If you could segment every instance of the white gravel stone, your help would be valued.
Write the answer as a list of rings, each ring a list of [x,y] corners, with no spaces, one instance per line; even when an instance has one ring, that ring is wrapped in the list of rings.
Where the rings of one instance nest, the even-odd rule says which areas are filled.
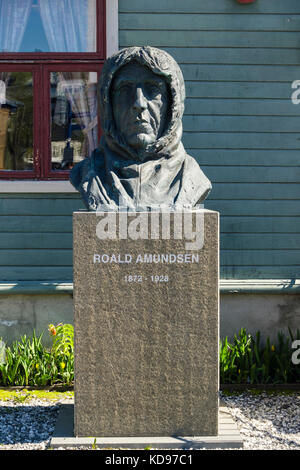
[[[46,450],[53,432],[59,408],[59,402],[50,401],[35,399],[31,399],[23,403],[17,403],[14,399],[0,402],[0,450],[23,450]]]
[[[235,421],[237,425],[244,443],[244,450],[258,450],[262,449],[269,450],[300,450],[300,393],[287,394],[270,394],[263,392],[257,395],[246,392],[238,395],[229,395],[220,394],[221,398]],[[66,399],[55,402],[36,399],[31,399],[23,403],[17,403],[13,400],[5,401],[0,401],[0,450],[9,449],[22,450],[46,450],[54,429],[60,403],[72,403],[72,399]]]
[[[237,425],[244,443],[244,450],[250,450],[276,449],[281,450],[300,450],[300,393],[286,394],[269,394],[265,392],[255,395],[249,392],[245,392],[241,394],[228,396],[221,394],[221,397],[228,407],[231,414]]]

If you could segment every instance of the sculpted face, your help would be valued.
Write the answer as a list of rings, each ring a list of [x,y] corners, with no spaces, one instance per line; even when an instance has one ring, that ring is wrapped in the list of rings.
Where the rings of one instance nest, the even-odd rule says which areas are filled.
[[[117,130],[122,134],[128,145],[137,150],[143,150],[149,145],[154,143],[162,134],[167,123],[168,118],[169,96],[167,85],[163,78],[155,74],[145,66],[143,66],[136,62],[131,62],[120,69],[113,80],[111,92],[114,119]]]

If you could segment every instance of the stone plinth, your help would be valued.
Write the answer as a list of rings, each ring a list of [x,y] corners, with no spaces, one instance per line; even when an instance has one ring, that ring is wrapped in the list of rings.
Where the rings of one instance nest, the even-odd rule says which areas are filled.
[[[169,239],[165,239],[149,227],[145,238],[145,225],[140,224],[140,234],[144,239],[132,239],[124,236],[124,219],[121,227],[118,220],[115,228],[117,236],[111,231],[111,239],[99,239],[103,234],[103,218],[91,212],[77,212],[73,214],[74,232],[74,314],[75,336],[75,436],[115,437],[130,436],[204,436],[218,435],[218,384],[219,298],[218,279],[219,275],[218,212],[204,210],[196,212],[202,216],[205,246],[187,250],[187,240],[174,234],[172,227]],[[135,215],[131,215],[125,225],[132,237],[137,236]],[[171,213],[171,228],[174,221],[174,213]]]

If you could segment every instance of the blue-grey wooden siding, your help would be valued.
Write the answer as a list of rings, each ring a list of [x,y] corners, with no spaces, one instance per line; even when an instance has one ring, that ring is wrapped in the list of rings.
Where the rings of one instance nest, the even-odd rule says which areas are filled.
[[[45,280],[72,281],[72,212],[84,207],[78,195],[36,194],[17,195],[5,194],[0,194],[0,281],[40,281]]]
[[[135,45],[150,45],[162,48],[169,52],[180,64],[184,75],[187,93],[183,140],[186,148],[198,161],[204,171],[213,183],[213,190],[204,206],[221,212],[221,277],[226,278],[300,278],[300,105],[295,105],[291,102],[292,82],[300,79],[300,0],[257,0],[253,5],[238,5],[235,0],[152,0],[148,2],[137,0],[119,0],[119,39],[120,47]]]
[[[221,277],[226,278],[274,278],[300,278],[300,106],[291,103],[292,82],[300,79],[300,0],[258,0],[252,5],[238,5],[235,0],[119,0],[119,47],[148,44],[168,50],[180,64],[185,77],[187,97],[184,121],[184,143],[190,154],[194,156],[213,183],[213,189],[205,206],[221,212]],[[7,195],[0,195],[0,280],[72,280],[72,211],[83,207],[77,195]]]

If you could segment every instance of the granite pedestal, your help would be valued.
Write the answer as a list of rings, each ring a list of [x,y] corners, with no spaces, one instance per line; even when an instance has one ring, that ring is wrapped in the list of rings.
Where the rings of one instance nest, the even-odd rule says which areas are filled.
[[[204,235],[204,244],[195,249],[187,249],[189,240],[174,233],[174,213],[170,214],[170,234],[155,233],[150,223],[146,226],[138,220],[139,214],[131,214],[125,224],[130,235],[124,234],[124,220],[117,220],[114,226],[113,215],[105,228],[104,218],[92,212],[77,212],[73,214],[74,252],[74,314],[75,336],[75,415],[74,434],[79,437],[214,436],[218,435],[218,382],[219,372],[218,353],[219,331],[219,232],[217,212],[202,210],[194,213],[193,226],[197,212],[202,216]],[[111,238],[101,239],[104,229],[111,230],[106,234]]]

